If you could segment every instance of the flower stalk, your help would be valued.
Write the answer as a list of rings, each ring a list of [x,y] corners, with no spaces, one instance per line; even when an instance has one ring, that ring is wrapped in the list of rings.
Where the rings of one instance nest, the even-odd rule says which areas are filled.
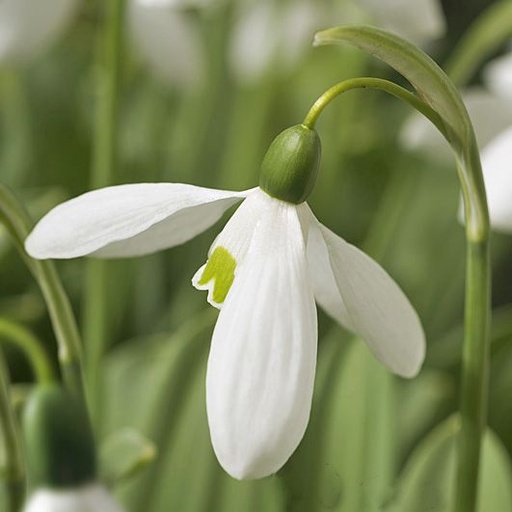
[[[46,304],[58,345],[58,356],[64,380],[68,388],[79,396],[83,398],[83,388],[81,358],[81,341],[75,318],[68,298],[52,262],[32,259],[25,251],[24,242],[29,232],[30,221],[26,212],[11,192],[6,188],[0,185],[0,220],[6,227],[19,252],[38,284]]]
[[[117,161],[117,123],[119,104],[119,88],[121,72],[121,56],[125,0],[109,0],[106,4],[106,10],[104,23],[98,34],[97,61],[97,102],[92,165],[90,183],[92,190],[112,184],[116,173]],[[108,343],[109,331],[108,325],[109,311],[108,291],[110,287],[109,278],[108,262],[96,260],[89,260],[87,268],[84,307],[84,338],[86,373],[89,400],[93,421],[97,420],[101,406],[101,363],[104,351]]]

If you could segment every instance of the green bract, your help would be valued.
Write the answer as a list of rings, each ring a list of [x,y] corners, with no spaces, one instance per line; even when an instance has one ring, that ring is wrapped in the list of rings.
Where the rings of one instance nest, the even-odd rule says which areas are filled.
[[[41,385],[36,389],[27,402],[23,420],[23,430],[31,484],[35,487],[70,488],[94,480],[96,475],[96,461],[93,437],[87,413],[81,404],[74,396],[55,384]]]
[[[317,132],[303,125],[295,125],[281,132],[272,142],[262,162],[260,180],[259,184],[261,189],[274,198],[296,204],[304,202],[310,194],[315,183],[319,167],[321,151],[321,145]]]

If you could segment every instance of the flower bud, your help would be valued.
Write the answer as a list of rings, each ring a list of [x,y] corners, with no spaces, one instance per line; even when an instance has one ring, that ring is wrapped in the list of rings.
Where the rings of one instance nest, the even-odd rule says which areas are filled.
[[[291,203],[298,204],[305,201],[310,194],[315,183],[319,168],[321,149],[320,140],[316,131],[309,128],[304,125],[295,125],[281,132],[272,142],[262,162],[260,180],[260,188],[272,197]]]
[[[93,436],[86,410],[76,398],[58,385],[49,384],[38,387],[29,398],[24,412],[23,429],[31,487],[60,488],[72,488],[95,480],[96,472],[96,461]]]

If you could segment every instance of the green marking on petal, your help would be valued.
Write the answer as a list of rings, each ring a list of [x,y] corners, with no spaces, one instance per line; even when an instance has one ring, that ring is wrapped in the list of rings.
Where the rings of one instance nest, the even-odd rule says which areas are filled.
[[[214,285],[212,297],[214,302],[221,305],[224,301],[234,280],[234,273],[236,266],[236,259],[223,247],[220,246],[215,248],[209,259],[201,277],[197,284],[204,286],[213,279]]]

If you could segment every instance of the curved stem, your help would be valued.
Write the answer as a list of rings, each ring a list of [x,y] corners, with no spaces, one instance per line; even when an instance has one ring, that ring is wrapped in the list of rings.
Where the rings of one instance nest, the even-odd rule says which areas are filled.
[[[12,405],[10,397],[8,371],[4,361],[2,353],[0,351],[0,430],[2,434],[0,441],[3,441],[3,449],[5,456],[5,465],[1,468],[2,476],[5,481],[7,512],[20,512],[23,503],[25,492],[25,469],[23,459],[20,431]]]
[[[31,364],[34,374],[39,383],[46,383],[55,381],[55,375],[50,361],[43,347],[40,342],[30,331],[19,325],[5,318],[0,318],[0,340],[9,342],[22,350]]]
[[[31,258],[24,249],[24,241],[29,232],[30,221],[26,211],[10,191],[0,184],[0,221],[5,225],[19,252],[38,284],[46,304],[57,341],[59,361],[65,382],[71,391],[83,398],[83,387],[81,357],[81,343],[79,333],[69,300],[63,288],[59,277],[52,262],[48,260],[36,260]]]
[[[398,98],[408,103],[417,110],[427,117],[444,135],[445,131],[444,123],[439,115],[433,109],[414,94],[400,86],[387,80],[370,77],[361,77],[359,78],[345,80],[333,86],[318,98],[309,111],[304,119],[303,124],[311,129],[313,129],[320,115],[326,106],[336,97],[347,91],[355,89],[376,89],[381,90]]]

